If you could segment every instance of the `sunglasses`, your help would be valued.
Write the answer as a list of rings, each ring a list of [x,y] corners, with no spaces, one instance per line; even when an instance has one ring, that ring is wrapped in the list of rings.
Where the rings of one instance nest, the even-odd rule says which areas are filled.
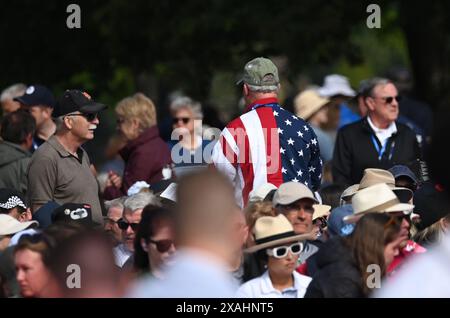
[[[280,259],[281,259],[287,256],[289,251],[294,255],[296,255],[300,254],[303,249],[303,245],[301,242],[297,242],[289,246],[282,246],[276,247],[272,249],[267,249],[267,255]]]
[[[188,122],[192,119],[188,117],[180,117],[178,118],[173,118],[173,124],[176,124],[181,120],[183,124],[185,124],[190,123]]]
[[[174,244],[175,243],[171,240],[158,240],[160,241],[149,240],[149,242],[155,244],[157,249],[159,253],[163,253],[167,252]]]
[[[132,230],[136,232],[138,230],[139,224],[140,223],[129,223],[125,221],[122,219],[120,219],[117,223],[118,227],[122,230],[127,230],[129,226],[130,228],[131,226]]]
[[[87,121],[91,122],[98,118],[98,113],[82,113],[78,114],[70,114],[66,116],[81,116],[86,118],[87,120]]]
[[[400,102],[402,98],[400,97],[402,96],[398,96],[392,97],[394,96],[390,96],[386,97],[382,97],[380,98],[384,100],[386,104],[390,104],[392,103],[394,99],[398,102]]]
[[[314,224],[320,223],[320,229],[324,230],[327,226],[327,218],[325,217],[321,217],[316,219],[313,221],[313,225]]]

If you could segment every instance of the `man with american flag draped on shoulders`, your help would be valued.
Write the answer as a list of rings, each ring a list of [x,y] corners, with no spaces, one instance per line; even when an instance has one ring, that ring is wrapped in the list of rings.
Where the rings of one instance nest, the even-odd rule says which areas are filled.
[[[322,174],[322,163],[317,138],[313,130],[307,122],[282,108],[278,101],[278,96],[280,85],[277,67],[267,58],[260,57],[252,60],[245,65],[243,78],[236,84],[242,85],[243,94],[246,104],[246,109],[244,114],[230,122],[223,130],[220,137],[213,150],[212,159],[214,166],[229,177],[234,184],[237,203],[241,206],[246,206],[250,192],[265,183],[271,183],[278,187],[282,183],[291,181],[303,183],[313,191],[319,190]]]

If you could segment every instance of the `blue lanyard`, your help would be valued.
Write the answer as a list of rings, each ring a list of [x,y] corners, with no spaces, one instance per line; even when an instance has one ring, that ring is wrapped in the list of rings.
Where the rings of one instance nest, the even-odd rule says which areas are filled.
[[[378,154],[378,160],[381,161],[382,157],[386,150],[386,147],[388,143],[389,139],[387,139],[382,147],[380,148],[376,139],[375,135],[371,135],[372,141]],[[389,157],[389,160],[391,160],[393,155],[393,151],[395,146],[395,141],[394,141],[391,146]]]

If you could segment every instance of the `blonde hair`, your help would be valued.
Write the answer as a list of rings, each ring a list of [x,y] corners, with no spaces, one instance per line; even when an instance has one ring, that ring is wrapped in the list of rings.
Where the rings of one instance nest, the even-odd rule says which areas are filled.
[[[157,124],[156,108],[152,100],[143,94],[141,93],[137,93],[132,96],[127,97],[121,100],[117,105],[115,109],[116,114],[122,117],[127,120],[133,119],[137,119],[140,124],[140,128],[143,129],[149,128]]]
[[[263,202],[257,201],[259,202],[255,202],[251,203],[247,206],[245,210],[246,223],[248,226],[250,232],[253,228],[255,224],[257,219],[263,216],[276,216],[276,214],[273,207],[272,202],[268,201],[261,201]]]

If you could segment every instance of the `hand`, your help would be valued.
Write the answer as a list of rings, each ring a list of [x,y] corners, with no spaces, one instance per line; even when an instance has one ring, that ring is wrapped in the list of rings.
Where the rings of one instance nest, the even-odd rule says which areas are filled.
[[[109,171],[108,176],[108,180],[111,184],[112,185],[117,188],[120,189],[122,185],[122,178],[119,176],[113,171]]]

